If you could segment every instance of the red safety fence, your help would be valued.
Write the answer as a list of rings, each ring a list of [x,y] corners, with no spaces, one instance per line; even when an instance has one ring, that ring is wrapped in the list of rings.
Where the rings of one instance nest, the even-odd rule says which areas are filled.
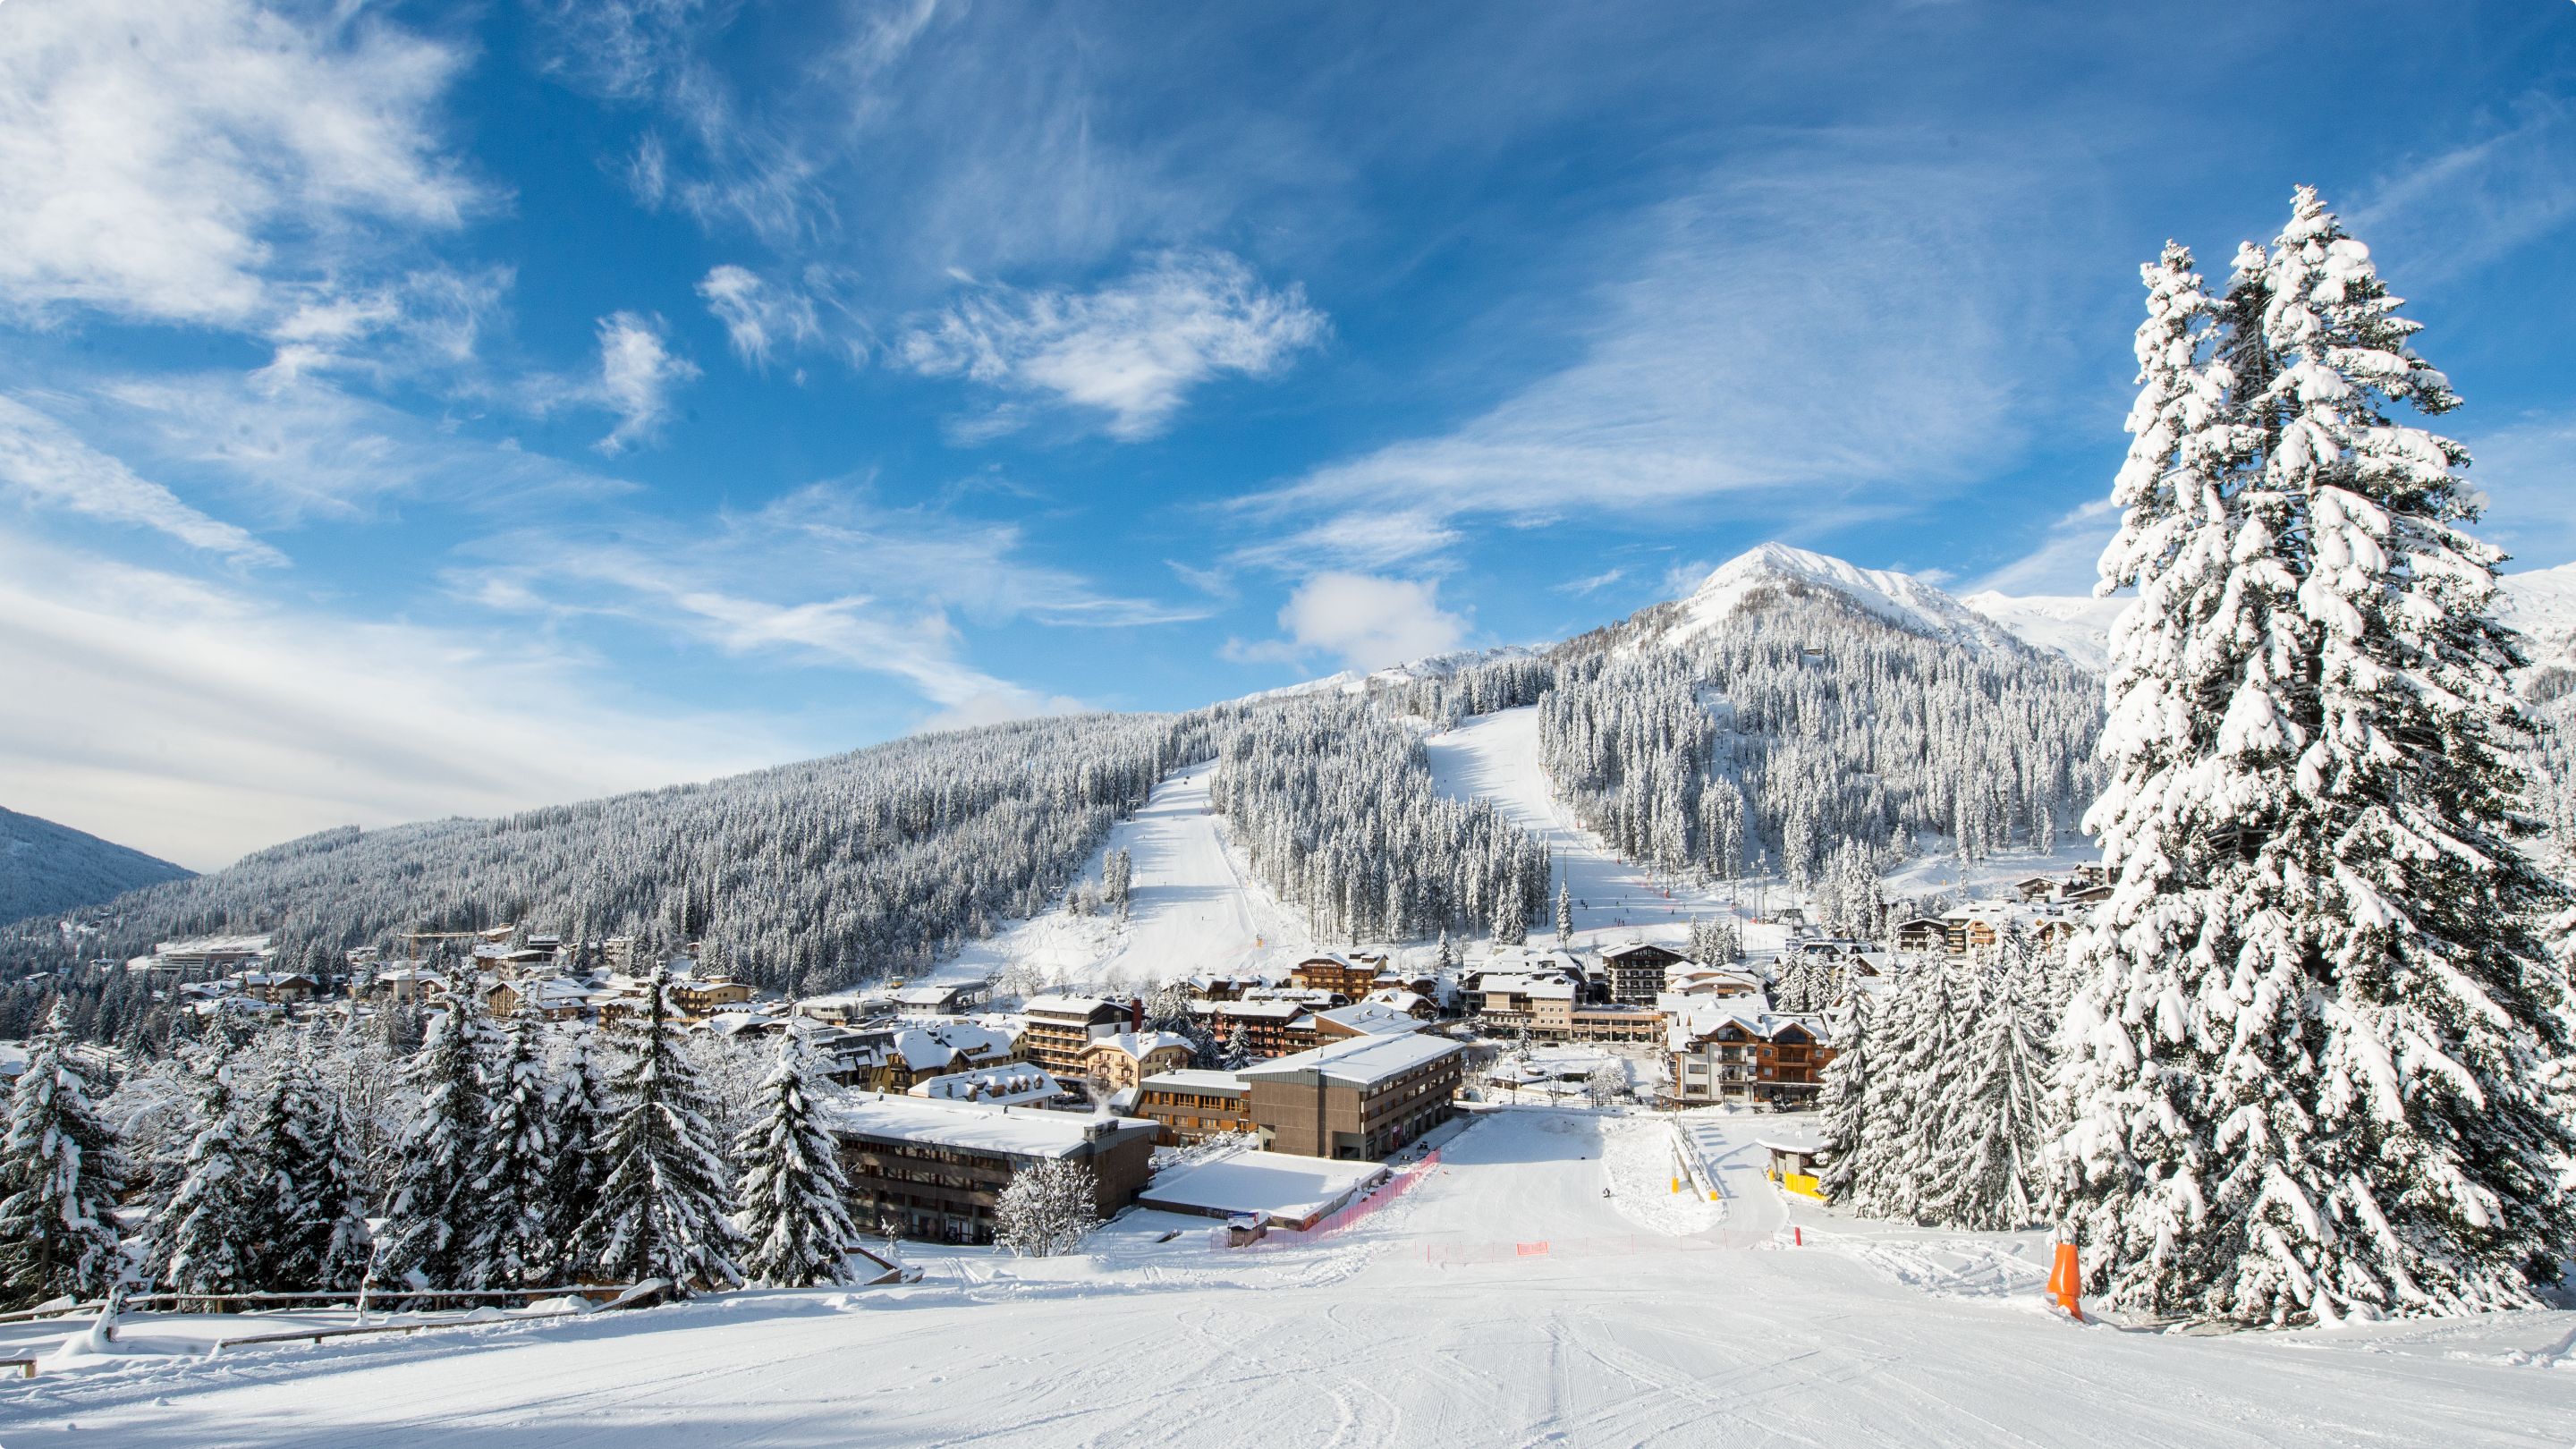
[[[1438,1169],[1441,1162],[1441,1150],[1435,1149],[1416,1162],[1399,1171],[1360,1198],[1304,1229],[1274,1228],[1245,1246],[1255,1248],[1287,1247],[1311,1243],[1364,1221],[1394,1203]],[[1227,1246],[1227,1229],[1220,1228],[1211,1233],[1211,1243],[1219,1247]]]

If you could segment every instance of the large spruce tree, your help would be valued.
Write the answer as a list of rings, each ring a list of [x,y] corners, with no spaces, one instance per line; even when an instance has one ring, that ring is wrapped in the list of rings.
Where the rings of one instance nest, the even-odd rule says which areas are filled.
[[[2140,591],[2112,635],[2105,756],[2113,781],[2087,819],[2116,878],[2115,894],[2072,949],[2079,981],[2062,1038],[2071,1119],[2057,1156],[2097,1290],[2134,1310],[2261,1324],[2527,1305],[2568,1238],[2570,1210],[2551,1173],[2572,1144],[2535,1085],[2567,1050],[2562,980],[2536,934],[2559,891],[2523,854],[2522,712],[2506,681],[2521,656],[2493,615],[2499,554],[2462,531],[2476,511],[2459,444],[2390,418],[2396,404],[2436,416],[2458,399],[2421,357],[2366,251],[2305,188],[2273,245],[2241,249],[2227,297],[2212,302],[2179,246],[2150,267],[2131,452],[2114,488],[2124,525],[2102,560],[2102,591]]]
[[[743,1276],[732,1257],[735,1234],[726,1212],[732,1176],[715,1149],[705,1093],[680,1045],[669,1002],[667,974],[658,967],[647,980],[644,1001],[617,1028],[625,1059],[611,1081],[612,1121],[601,1146],[605,1169],[596,1206],[581,1231],[582,1257],[607,1272],[634,1282],[659,1277],[685,1287],[731,1286]]]
[[[775,1065],[761,1086],[761,1114],[744,1131],[736,1148],[742,1169],[735,1222],[745,1243],[742,1267],[754,1281],[773,1286],[798,1287],[844,1280],[846,1246],[858,1237],[847,1207],[847,1184],[839,1164],[835,1140],[819,1115],[809,1048],[801,1036],[792,1030],[782,1038]]]
[[[0,1137],[0,1293],[9,1301],[32,1304],[66,1294],[85,1296],[103,1293],[120,1269],[119,1237],[113,1211],[124,1184],[125,1168],[111,1132],[91,1102],[89,1077],[73,1050],[71,1018],[58,996],[30,1048],[28,1060],[10,1095],[5,1139]]]

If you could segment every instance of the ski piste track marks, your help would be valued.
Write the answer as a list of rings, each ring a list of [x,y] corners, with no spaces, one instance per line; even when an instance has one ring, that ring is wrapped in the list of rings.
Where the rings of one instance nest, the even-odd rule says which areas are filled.
[[[1169,1220],[1145,1215],[1103,1231],[1099,1254],[1051,1261],[917,1252],[932,1279],[912,1288],[747,1295],[553,1325],[463,1329],[439,1342],[255,1351],[216,1360],[154,1361],[0,1387],[0,1441],[15,1449],[55,1444],[333,1449],[664,1449],[711,1444],[765,1446],[977,1444],[1275,1449],[1282,1444],[1554,1445],[2189,1444],[2565,1445],[2576,1393],[2549,1361],[2576,1315],[2545,1313],[2363,1333],[2189,1339],[2078,1326],[2044,1312],[2030,1290],[1935,1297],[1880,1272],[1848,1239],[1938,1266],[1957,1235],[1910,1242],[1884,1225],[1846,1224],[1813,1205],[1771,1203],[1824,1237],[1808,1249],[1670,1249],[1443,1267],[1424,1261],[1423,1243],[1651,1240],[1602,1196],[1604,1134],[1668,1130],[1661,1119],[1508,1107],[1479,1114],[1425,1185],[1345,1235],[1258,1257],[1153,1241]],[[1747,1114],[1710,1120],[1729,1157],[1780,1125]]]

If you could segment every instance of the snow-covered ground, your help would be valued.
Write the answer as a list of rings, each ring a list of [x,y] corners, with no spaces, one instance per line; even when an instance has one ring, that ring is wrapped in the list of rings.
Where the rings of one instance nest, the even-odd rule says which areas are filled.
[[[1574,921],[1579,944],[1610,944],[1635,939],[1680,939],[1692,920],[1735,914],[1744,917],[1748,947],[1777,947],[1782,931],[1749,922],[1751,896],[1745,893],[1732,905],[1726,887],[1659,886],[1645,869],[1617,860],[1558,800],[1537,753],[1538,708],[1526,706],[1475,717],[1425,742],[1437,788],[1452,799],[1488,799],[1508,818],[1548,846],[1557,869],[1575,899]],[[1553,942],[1553,915],[1531,923],[1532,940]]]
[[[2072,1324],[2046,1308],[2022,1239],[1871,1228],[1809,1204],[1784,1205],[1754,1171],[1752,1141],[1784,1127],[1767,1114],[1695,1114],[1710,1149],[1741,1165],[1724,1212],[1702,1229],[1673,1220],[1659,1118],[1507,1109],[1483,1114],[1419,1189],[1351,1230],[1310,1245],[1233,1253],[1208,1246],[1207,1220],[1131,1213],[1074,1258],[1020,1261],[983,1252],[932,1250],[922,1284],[869,1290],[746,1294],[645,1312],[451,1331],[443,1337],[232,1351],[214,1360],[153,1360],[0,1384],[0,1440],[13,1449],[50,1445],[415,1449],[994,1444],[1272,1449],[1298,1445],[2412,1445],[2565,1447],[2576,1412],[2576,1312],[2542,1312],[2346,1331],[2194,1338]],[[1799,1227],[1808,1245],[1779,1247],[1781,1224]]]
[[[1097,885],[1107,851],[1126,848],[1133,856],[1130,914],[1123,922],[1110,913],[1079,918],[1060,906],[964,950],[940,968],[935,980],[958,980],[998,976],[1015,963],[1033,968],[1050,984],[1082,989],[1137,992],[1182,976],[1279,967],[1313,947],[1300,916],[1276,901],[1249,873],[1226,839],[1222,820],[1209,810],[1208,781],[1215,763],[1206,761],[1168,777],[1134,817],[1115,826],[1103,849],[1086,867],[1083,878]]]
[[[2087,595],[2065,596],[2014,596],[1988,591],[1961,596],[1958,602],[1993,621],[2034,648],[2057,652],[2080,666],[2098,672],[2106,667],[2110,627],[2131,601],[2130,597],[2097,598]]]

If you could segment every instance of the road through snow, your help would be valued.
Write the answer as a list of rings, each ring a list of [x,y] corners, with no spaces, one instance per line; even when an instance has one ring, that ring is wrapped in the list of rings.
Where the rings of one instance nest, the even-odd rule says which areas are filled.
[[[1159,1246],[1153,1230],[1182,1221],[1138,1214],[1102,1235],[1096,1256],[1027,1263],[924,1249],[933,1279],[917,1287],[844,1294],[754,1294],[548,1328],[465,1330],[445,1341],[257,1352],[0,1385],[0,1441],[15,1449],[58,1444],[319,1449],[679,1449],[683,1446],[1013,1445],[1217,1449],[1407,1445],[2544,1445],[2565,1449],[2576,1410],[2571,1374],[2526,1361],[2569,1336],[2576,1314],[2546,1313],[2372,1330],[2195,1340],[2072,1325],[2042,1310],[2034,1283],[2005,1296],[1938,1296],[1890,1277],[1875,1258],[1834,1248],[1751,1249],[1643,1230],[1612,1196],[1604,1134],[1670,1131],[1662,1119],[1509,1109],[1487,1113],[1448,1148],[1443,1172],[1363,1226],[1314,1246],[1232,1254],[1206,1247],[1202,1231]],[[1732,1150],[1777,1124],[1753,1117],[1716,1118],[1717,1147]]]

